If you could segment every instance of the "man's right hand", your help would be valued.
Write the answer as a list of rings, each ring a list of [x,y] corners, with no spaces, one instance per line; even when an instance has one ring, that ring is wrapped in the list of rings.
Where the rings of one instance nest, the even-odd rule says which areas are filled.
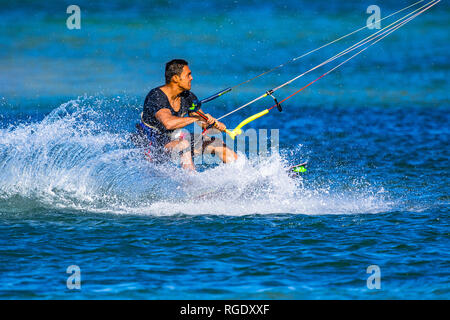
[[[208,119],[206,122],[208,125],[208,126],[214,124],[216,121],[216,119],[209,114],[205,114]]]
[[[208,120],[206,121],[208,125],[209,126],[214,124],[214,127],[222,132],[226,130],[226,126],[222,123],[217,120],[209,114],[206,114],[206,115],[208,118]]]

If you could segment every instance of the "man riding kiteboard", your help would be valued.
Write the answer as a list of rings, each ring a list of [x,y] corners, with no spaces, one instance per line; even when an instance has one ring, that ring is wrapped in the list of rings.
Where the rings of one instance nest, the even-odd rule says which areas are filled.
[[[194,150],[194,139],[186,139],[184,134],[180,134],[179,130],[195,122],[204,128],[212,127],[223,132],[226,130],[226,126],[208,114],[205,115],[199,108],[192,112],[192,105],[197,101],[197,97],[190,91],[193,78],[187,61],[180,59],[174,59],[167,63],[165,69],[165,84],[150,90],[146,97],[140,122],[137,126],[140,137],[143,138],[151,150],[152,154],[159,153],[165,153],[178,154],[183,168],[195,171],[195,167],[192,158],[195,152],[200,152],[200,150]],[[236,153],[228,148],[223,142],[219,143],[213,138],[203,135],[203,142],[201,147],[201,151],[211,154],[216,154],[225,163],[233,161],[237,159]]]

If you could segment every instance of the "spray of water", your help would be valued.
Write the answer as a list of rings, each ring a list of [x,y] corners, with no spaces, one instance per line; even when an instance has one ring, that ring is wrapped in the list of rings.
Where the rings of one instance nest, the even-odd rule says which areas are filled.
[[[368,183],[352,182],[353,188],[339,188],[339,184],[323,182],[305,184],[301,177],[292,177],[286,169],[291,165],[285,152],[274,152],[270,155],[248,159],[242,155],[232,164],[216,166],[192,175],[172,163],[158,164],[149,162],[143,155],[143,151],[135,146],[129,139],[131,126],[123,126],[119,123],[132,122],[134,118],[113,118],[121,112],[112,112],[107,99],[95,97],[82,97],[59,106],[41,121],[11,126],[0,130],[0,208],[4,211],[20,211],[38,206],[48,208],[78,210],[85,212],[109,212],[119,214],[163,215],[184,214],[208,214],[231,215],[266,214],[334,214],[375,213],[388,210],[391,205],[383,190],[375,190]]]

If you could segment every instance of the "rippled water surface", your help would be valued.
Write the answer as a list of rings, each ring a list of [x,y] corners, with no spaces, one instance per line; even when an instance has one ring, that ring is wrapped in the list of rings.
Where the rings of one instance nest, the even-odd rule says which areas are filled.
[[[175,164],[150,164],[130,140],[147,91],[162,83],[163,64],[175,56],[188,59],[194,76],[192,91],[201,98],[240,82],[366,24],[366,8],[373,3],[363,1],[310,3],[289,0],[281,4],[241,1],[230,3],[218,1],[188,3],[175,12],[170,1],[81,3],[82,30],[68,30],[65,26],[67,2],[55,7],[34,0],[22,5],[2,0],[0,8],[0,100],[0,298],[9,299],[450,299],[449,218],[449,115],[448,4],[442,2],[285,103],[282,114],[275,110],[247,126],[253,129],[279,129],[279,149],[267,154],[242,156],[235,164],[201,166],[199,174],[189,175]],[[216,118],[304,71],[370,34],[368,30],[246,85],[203,107]],[[232,128],[246,117],[274,104],[269,97],[222,120]],[[280,100],[329,70],[325,67],[276,92]],[[81,290],[68,290],[66,269],[74,264],[81,269]],[[385,16],[414,2],[386,0],[380,8]],[[294,178],[286,172],[289,166],[308,160],[308,171]],[[378,266],[381,288],[370,290],[371,276],[368,266]]]

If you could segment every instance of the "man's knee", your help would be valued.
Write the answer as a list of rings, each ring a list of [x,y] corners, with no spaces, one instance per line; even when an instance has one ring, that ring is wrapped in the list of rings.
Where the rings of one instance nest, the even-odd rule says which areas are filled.
[[[222,160],[228,161],[237,160],[238,156],[237,155],[234,151],[229,148],[223,143],[224,144],[218,145],[210,145],[207,147],[208,151],[211,155],[215,155],[216,154],[221,155]]]
[[[177,147],[180,151],[184,151],[189,148],[190,150],[191,145],[189,141],[184,139],[182,140],[178,143]]]
[[[172,159],[174,159],[180,156],[182,156],[186,153],[191,151],[191,145],[189,141],[184,139],[182,140],[174,140],[168,143],[165,147],[167,151],[171,154]]]
[[[237,154],[232,150],[225,146],[223,152],[224,157],[229,158],[229,157],[233,159],[233,160],[237,160],[238,158]]]

